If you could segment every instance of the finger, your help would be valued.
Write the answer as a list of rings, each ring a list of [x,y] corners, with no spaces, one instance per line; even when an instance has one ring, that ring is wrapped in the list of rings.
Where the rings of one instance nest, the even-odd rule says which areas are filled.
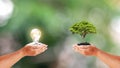
[[[49,45],[43,45],[43,47],[47,47]]]
[[[47,47],[43,47],[40,49],[45,50],[47,49]]]
[[[47,48],[42,48],[44,49],[39,50],[41,49],[37,50],[38,53],[41,53],[47,50]]]
[[[49,45],[43,44],[40,45],[44,46],[48,46]]]
[[[84,46],[86,45],[82,46],[78,46],[79,48],[84,49],[88,49],[90,47],[88,46]]]
[[[42,46],[30,46],[34,49],[38,49],[42,48]]]
[[[42,47],[34,46],[30,49],[32,50],[36,51],[34,50],[39,50],[40,49],[41,51]]]
[[[78,47],[74,46],[73,45],[73,49],[76,49]]]
[[[73,49],[75,50],[73,51],[78,52],[78,49],[76,48]]]
[[[79,52],[79,53],[84,55],[85,54],[85,50],[84,49],[82,50],[77,51]]]
[[[79,47],[76,47],[75,50],[77,52],[81,52],[87,50]]]
[[[47,45],[40,45],[36,47],[42,48],[45,47],[46,49]]]
[[[75,52],[77,52],[81,54],[86,56],[88,53],[87,54],[86,49],[76,49]]]
[[[73,49],[76,53],[78,50],[78,48],[77,47],[73,47]]]
[[[45,50],[47,49],[47,47],[41,46],[36,46],[38,47],[37,50],[42,50],[40,51]]]
[[[35,49],[39,49],[39,47],[38,46],[34,46],[31,48]]]
[[[75,44],[72,46],[75,47],[79,45]]]

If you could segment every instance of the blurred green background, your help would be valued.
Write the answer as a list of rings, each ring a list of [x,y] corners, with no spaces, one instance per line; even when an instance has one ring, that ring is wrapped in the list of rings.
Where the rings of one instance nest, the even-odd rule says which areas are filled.
[[[86,39],[88,41],[97,47],[107,52],[109,52],[116,55],[120,55],[119,50],[120,52],[120,36],[119,38],[120,32],[120,1],[118,0],[0,0],[0,6],[2,6],[2,3],[7,5],[8,9],[3,9],[6,7],[0,7],[0,55],[2,55],[10,53],[15,51],[21,48],[32,41],[30,36],[30,32],[33,28],[37,28],[41,30],[42,32],[42,36],[40,40],[40,42],[47,44],[49,49],[45,52],[35,57],[25,57],[13,66],[13,68],[108,68],[106,65],[97,58],[93,57],[86,57],[80,54],[76,53],[72,50],[72,45],[81,42],[81,37],[78,35],[74,35],[69,31],[69,27],[74,24],[74,23],[82,20],[86,20],[92,23],[96,26],[97,30],[97,34],[92,35],[88,35]],[[6,10],[9,9],[11,10]],[[9,11],[11,12],[6,12]]]

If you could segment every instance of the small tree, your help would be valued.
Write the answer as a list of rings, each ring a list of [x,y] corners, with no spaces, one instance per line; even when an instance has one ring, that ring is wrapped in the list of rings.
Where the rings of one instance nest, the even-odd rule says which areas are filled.
[[[75,23],[71,28],[70,26],[70,31],[74,34],[80,34],[83,39],[85,38],[87,34],[96,33],[96,29],[93,24],[90,23],[86,21],[82,21],[77,23]]]

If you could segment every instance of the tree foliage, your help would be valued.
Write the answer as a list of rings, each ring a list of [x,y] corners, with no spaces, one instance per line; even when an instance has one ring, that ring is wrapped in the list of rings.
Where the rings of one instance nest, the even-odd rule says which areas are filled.
[[[86,21],[83,21],[76,23],[71,27],[70,26],[70,31],[74,34],[80,34],[82,38],[85,38],[86,35],[92,33],[96,33],[96,29],[93,24],[90,23]]]

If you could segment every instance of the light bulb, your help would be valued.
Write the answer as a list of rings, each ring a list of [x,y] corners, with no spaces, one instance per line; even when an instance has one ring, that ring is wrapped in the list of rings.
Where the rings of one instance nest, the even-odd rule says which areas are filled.
[[[34,43],[35,42],[39,42],[39,40],[41,36],[41,31],[40,30],[35,28],[36,29],[32,29],[30,35]]]

